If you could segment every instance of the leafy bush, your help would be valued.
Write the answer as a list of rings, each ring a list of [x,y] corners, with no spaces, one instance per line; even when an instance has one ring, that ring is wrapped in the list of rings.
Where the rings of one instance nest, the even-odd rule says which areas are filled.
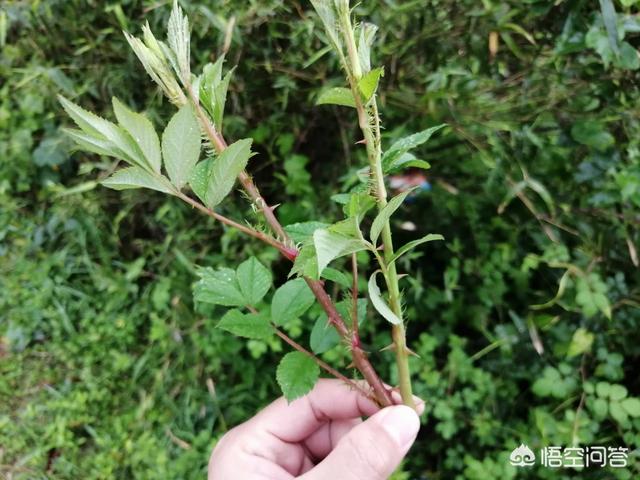
[[[381,26],[374,63],[386,66],[380,89],[387,143],[440,122],[450,126],[416,154],[430,163],[429,189],[399,210],[400,245],[433,231],[443,233],[447,242],[400,259],[399,269],[417,271],[419,276],[401,283],[407,303],[408,331],[419,358],[411,358],[415,391],[428,401],[423,430],[404,467],[408,478],[570,478],[601,478],[603,470],[516,470],[507,463],[510,451],[523,442],[535,450],[547,445],[605,445],[629,447],[629,468],[606,470],[614,479],[638,476],[638,325],[638,207],[640,203],[637,4],[628,0],[613,4],[615,15],[592,2],[487,2],[432,0],[425,2],[363,2],[356,11]],[[73,152],[59,129],[66,123],[54,95],[80,96],[93,110],[108,111],[112,94],[139,109],[148,104],[151,119],[168,118],[168,106],[147,85],[133,55],[123,60],[127,42],[121,34],[147,17],[155,31],[167,22],[167,10],[145,1],[90,3],[75,0],[8,4],[0,16],[1,69],[0,104],[0,240],[0,332],[0,463],[3,475],[15,478],[201,478],[211,446],[228,425],[244,420],[278,393],[273,371],[283,348],[278,342],[252,340],[246,346],[215,328],[223,310],[192,303],[190,287],[197,279],[194,266],[223,266],[254,255],[283,281],[288,269],[271,251],[152,193],[106,194],[93,188],[114,167],[109,159]],[[348,189],[365,160],[353,144],[358,125],[338,107],[313,108],[321,84],[342,84],[336,60],[324,49],[320,24],[307,6],[276,1],[184,3],[194,25],[193,63],[205,64],[216,47],[238,66],[229,94],[226,130],[231,138],[253,137],[260,161],[254,173],[269,200],[294,205],[277,211],[283,223],[336,218],[341,209],[326,186],[338,181]],[[366,345],[383,376],[393,381],[392,353],[378,351],[389,342],[370,317],[361,326]],[[309,336],[318,311],[310,310],[309,322],[293,324],[289,334]],[[248,214],[238,201],[223,211],[238,219]],[[339,349],[322,354],[334,364],[349,363]],[[359,162],[346,163],[354,152]]]

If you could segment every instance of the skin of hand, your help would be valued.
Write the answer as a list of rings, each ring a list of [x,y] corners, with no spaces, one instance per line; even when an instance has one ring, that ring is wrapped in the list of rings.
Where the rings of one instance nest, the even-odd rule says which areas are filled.
[[[339,380],[321,379],[309,394],[290,403],[283,398],[278,399],[249,420],[226,433],[217,444],[210,458],[208,473],[208,480],[286,480],[296,478],[306,480],[383,480],[388,478],[398,466],[416,438],[420,425],[418,414],[410,407],[398,405],[381,409],[369,399]],[[417,398],[419,412],[424,408],[424,403]],[[363,422],[362,416],[370,417]]]

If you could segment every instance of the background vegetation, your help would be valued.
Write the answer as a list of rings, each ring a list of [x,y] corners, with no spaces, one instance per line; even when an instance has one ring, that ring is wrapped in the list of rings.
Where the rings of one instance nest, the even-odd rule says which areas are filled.
[[[448,239],[406,258],[401,268],[417,270],[417,278],[404,283],[410,343],[420,357],[412,360],[417,393],[428,401],[422,432],[399,478],[433,479],[544,478],[637,478],[640,470],[640,363],[640,277],[637,252],[640,199],[640,19],[637,1],[535,0],[365,0],[356,10],[381,27],[374,55],[386,69],[380,96],[387,140],[444,122],[450,125],[419,152],[431,163],[430,188],[397,216],[415,224],[417,231],[398,230],[401,241],[434,231]],[[110,160],[72,151],[59,129],[68,122],[54,98],[58,91],[109,117],[112,94],[160,119],[170,111],[127,46],[121,30],[138,31],[145,18],[161,32],[170,11],[167,1],[32,0],[2,2],[0,18],[0,472],[11,479],[203,478],[210,448],[227,426],[243,421],[277,394],[273,372],[280,343],[240,342],[214,327],[221,311],[191,301],[194,266],[234,265],[253,253],[284,279],[288,268],[275,253],[213,223],[178,202],[149,191],[113,192],[95,185],[115,167]],[[260,153],[249,166],[269,200],[287,203],[277,211],[284,224],[311,219],[335,219],[340,206],[331,200],[335,184],[348,184],[363,161],[354,115],[341,108],[312,106],[320,87],[341,81],[337,63],[321,40],[322,31],[307,2],[276,0],[182,1],[193,23],[195,70],[228,48],[228,65],[239,65],[230,92],[227,132],[229,138],[252,136]],[[520,472],[508,465],[509,452],[523,441],[535,450],[544,446],[597,445],[629,447],[628,469],[554,470],[540,467]],[[367,335],[374,363],[393,381],[392,355],[375,352],[388,343],[387,335]],[[315,316],[289,332],[306,339]],[[249,207],[237,194],[236,209],[225,212],[239,219]],[[336,362],[344,361],[334,349],[324,355]],[[380,320],[371,315],[363,328],[369,329]]]

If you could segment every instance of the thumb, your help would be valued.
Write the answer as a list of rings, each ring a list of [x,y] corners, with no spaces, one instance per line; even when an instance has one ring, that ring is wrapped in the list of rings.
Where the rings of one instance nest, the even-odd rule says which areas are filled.
[[[400,405],[385,408],[354,428],[340,440],[331,453],[318,465],[300,478],[306,480],[325,480],[329,478],[337,478],[341,480],[357,480],[361,479],[376,480],[386,480],[399,464],[413,443],[417,435],[420,425],[419,419],[415,411],[409,407]]]

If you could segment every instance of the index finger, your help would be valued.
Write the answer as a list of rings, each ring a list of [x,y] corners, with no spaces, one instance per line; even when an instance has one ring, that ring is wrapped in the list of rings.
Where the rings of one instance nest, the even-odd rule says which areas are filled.
[[[320,379],[310,393],[289,403],[283,398],[278,399],[264,409],[250,421],[254,427],[265,431],[286,442],[298,442],[303,440],[328,421],[349,419],[373,415],[381,408],[360,392],[340,380],[334,379]]]

